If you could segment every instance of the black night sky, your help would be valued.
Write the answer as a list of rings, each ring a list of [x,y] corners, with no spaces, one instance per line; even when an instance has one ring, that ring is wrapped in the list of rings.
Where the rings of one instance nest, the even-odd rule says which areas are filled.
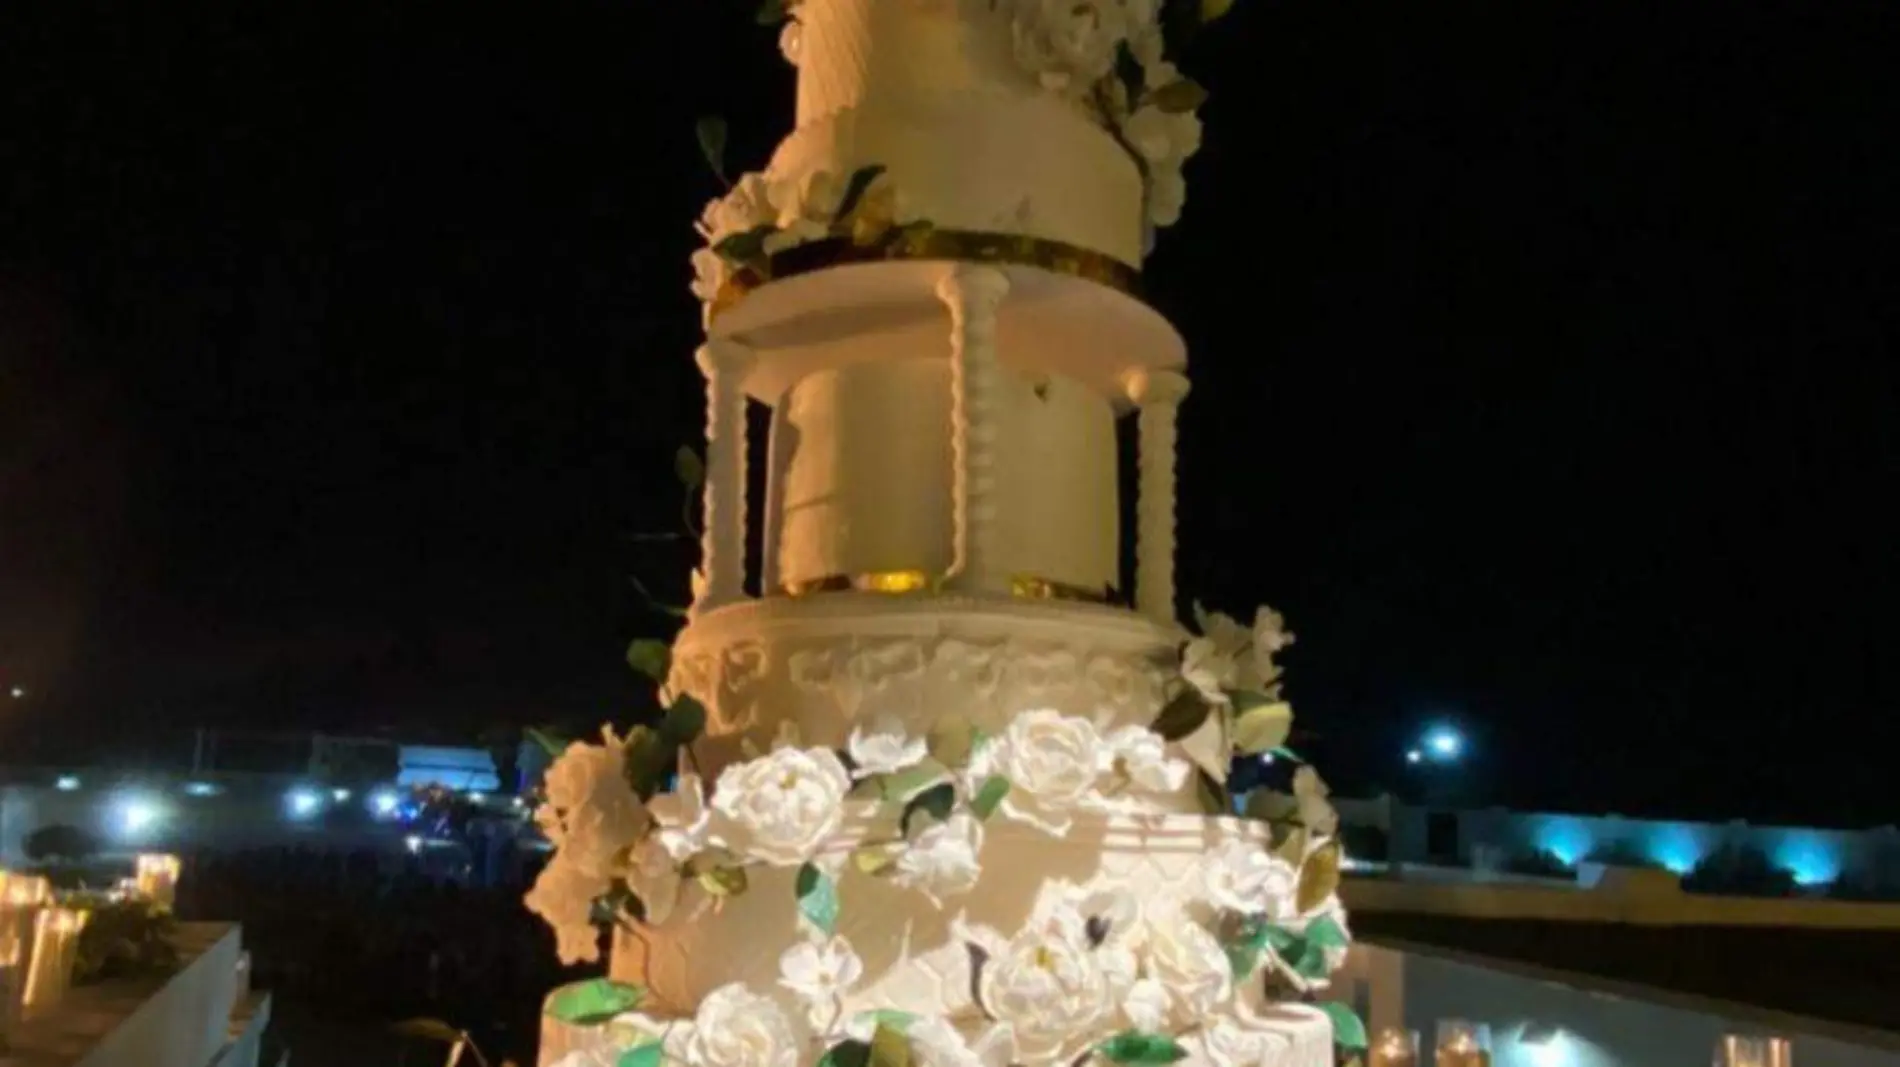
[[[1153,299],[1188,336],[1195,386],[1183,434],[1182,590],[1229,611],[1273,602],[1301,636],[1287,663],[1311,752],[1340,783],[1388,782],[1423,724],[1449,718],[1474,736],[1470,780],[1485,798],[1590,811],[1895,822],[1891,748],[1900,715],[1900,508],[1900,9],[1878,0],[1498,3],[1242,0],[1187,64],[1214,92],[1185,218],[1147,265]],[[30,695],[0,706],[0,762],[178,749],[193,726],[474,731],[495,723],[598,719],[638,707],[641,686],[620,661],[629,637],[667,632],[627,579],[682,597],[690,551],[636,536],[676,528],[672,453],[701,434],[689,225],[715,188],[692,143],[697,114],[726,115],[738,169],[758,166],[790,122],[792,73],[743,1],[134,3],[10,3],[0,18],[0,679]]]

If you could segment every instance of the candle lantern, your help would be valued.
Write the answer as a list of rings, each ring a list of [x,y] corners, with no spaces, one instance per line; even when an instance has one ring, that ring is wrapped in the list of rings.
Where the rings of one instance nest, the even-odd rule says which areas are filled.
[[[1491,1067],[1491,1047],[1489,1029],[1484,1024],[1455,1019],[1439,1021],[1437,1028],[1434,1067]]]
[[[182,864],[177,856],[168,854],[140,854],[136,860],[136,887],[139,894],[164,910],[171,911],[174,905],[176,888]]]
[[[1713,1062],[1715,1067],[1792,1067],[1792,1055],[1791,1044],[1787,1039],[1763,1036],[1730,1034],[1722,1037],[1718,1042]]]
[[[29,1017],[42,1015],[60,1002],[70,985],[77,954],[79,936],[90,916],[88,911],[54,906],[41,909],[36,917],[31,959],[25,974],[24,1013]]]
[[[1371,1041],[1368,1048],[1368,1067],[1418,1067],[1419,1047],[1419,1038],[1416,1031],[1395,1027],[1389,1027],[1380,1031]]]

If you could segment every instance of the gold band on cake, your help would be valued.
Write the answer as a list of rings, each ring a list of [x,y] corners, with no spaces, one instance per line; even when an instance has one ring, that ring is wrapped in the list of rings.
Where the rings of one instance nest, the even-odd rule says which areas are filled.
[[[714,317],[736,304],[752,291],[770,282],[846,265],[879,262],[938,261],[1026,266],[1099,284],[1141,299],[1140,271],[1114,257],[1076,245],[1019,234],[939,229],[922,224],[898,227],[871,243],[859,243],[848,237],[833,237],[802,244],[773,255],[763,271],[749,267],[735,271],[721,288],[710,309]]]
[[[890,594],[927,593],[941,592],[941,578],[932,576],[921,570],[899,570],[850,575],[841,574],[784,583],[777,592],[782,596],[799,597],[830,592],[856,591]],[[1116,591],[1111,586],[1096,590],[1034,576],[1018,575],[1011,578],[1011,594],[1016,598],[1034,600],[1059,600],[1112,605],[1120,600]]]

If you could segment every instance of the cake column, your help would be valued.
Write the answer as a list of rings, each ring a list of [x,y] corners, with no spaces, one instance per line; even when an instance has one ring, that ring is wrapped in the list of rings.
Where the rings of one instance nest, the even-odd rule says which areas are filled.
[[[694,612],[709,610],[744,598],[746,512],[746,399],[742,383],[755,358],[750,349],[734,342],[715,339],[700,347],[695,358],[707,382],[707,472],[703,491],[702,582],[694,600]]]
[[[1176,466],[1177,416],[1179,406],[1190,388],[1184,375],[1174,371],[1137,369],[1123,378],[1128,397],[1138,408],[1139,451],[1138,472],[1136,580],[1136,608],[1162,625],[1173,626],[1177,623],[1173,566],[1175,553]]]
[[[1008,591],[1008,576],[995,573],[997,512],[996,495],[997,409],[1000,369],[996,347],[996,313],[1011,284],[1001,269],[989,266],[962,266],[944,277],[937,290],[951,317],[951,405],[953,468],[952,559],[946,584],[955,590],[987,592]]]

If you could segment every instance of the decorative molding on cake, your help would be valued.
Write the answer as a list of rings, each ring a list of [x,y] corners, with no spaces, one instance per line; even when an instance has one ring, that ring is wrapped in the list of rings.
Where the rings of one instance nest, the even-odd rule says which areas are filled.
[[[1053,707],[1091,716],[1103,725],[1145,723],[1154,717],[1174,676],[1179,635],[1125,610],[1068,602],[1007,600],[949,595],[913,598],[842,592],[822,597],[752,600],[697,616],[677,642],[666,691],[692,695],[707,707],[709,742],[738,734],[769,741],[781,722],[794,722],[808,741],[841,743],[857,720],[887,713],[921,728],[953,706],[985,729],[1000,729],[1020,708]],[[708,752],[708,762],[718,762],[722,753]]]
[[[964,265],[951,270],[940,282],[937,290],[950,316],[952,484],[953,495],[952,558],[945,584],[965,591],[1004,592],[1009,583],[995,572],[997,511],[995,497],[998,430],[994,410],[1000,370],[996,348],[996,312],[1011,287],[1007,275],[997,267]]]
[[[1129,398],[1138,407],[1139,449],[1137,524],[1136,606],[1144,614],[1165,626],[1176,623],[1174,570],[1175,542],[1177,417],[1180,404],[1189,391],[1189,381],[1179,372],[1141,369],[1124,377]]]
[[[714,339],[699,348],[695,357],[707,383],[707,474],[703,494],[703,518],[701,580],[692,610],[700,613],[744,598],[745,572],[747,426],[743,380],[756,358],[750,349],[736,342]]]

